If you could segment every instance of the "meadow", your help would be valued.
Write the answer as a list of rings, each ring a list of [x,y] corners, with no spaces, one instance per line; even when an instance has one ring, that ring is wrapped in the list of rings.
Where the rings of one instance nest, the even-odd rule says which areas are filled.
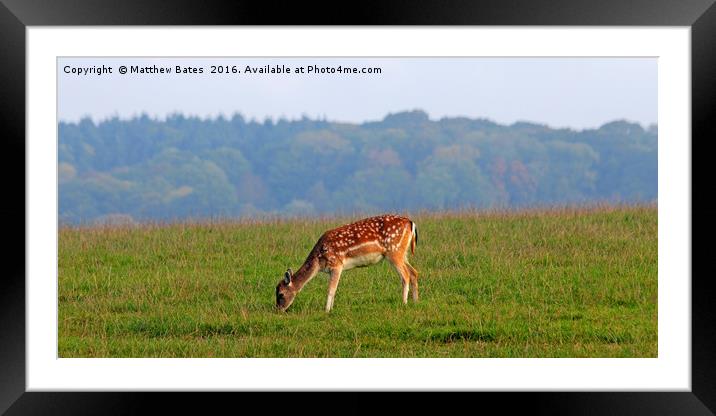
[[[328,281],[326,274],[319,274],[302,291],[286,314],[275,311],[275,288],[287,267],[297,270],[323,231],[359,218],[344,218],[185,222],[181,223],[60,227],[58,250],[58,355],[62,357],[657,357],[657,209],[656,205],[542,209],[513,212],[471,211],[409,215],[418,225],[419,241],[410,262],[420,273],[420,301],[402,305],[400,279],[387,262],[343,273],[331,314],[324,311]]]

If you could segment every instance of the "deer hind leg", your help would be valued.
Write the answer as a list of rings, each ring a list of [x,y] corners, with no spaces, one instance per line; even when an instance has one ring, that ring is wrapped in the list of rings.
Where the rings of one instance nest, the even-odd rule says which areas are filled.
[[[335,295],[342,271],[342,267],[331,268],[330,274],[330,278],[328,287],[328,291],[326,307],[326,312],[330,312],[333,306]]]
[[[388,256],[386,257],[393,266],[398,273],[401,279],[403,291],[402,294],[402,300],[404,304],[407,304],[409,289],[411,278],[411,274],[409,270],[406,266],[404,260],[398,257],[392,256]]]
[[[410,274],[410,284],[412,295],[413,302],[417,302],[419,297],[418,292],[418,274],[417,270],[410,265],[406,260],[405,265]]]

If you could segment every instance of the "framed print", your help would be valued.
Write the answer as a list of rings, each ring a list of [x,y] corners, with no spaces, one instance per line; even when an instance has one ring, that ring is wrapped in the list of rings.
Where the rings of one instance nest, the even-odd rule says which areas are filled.
[[[411,7],[352,5],[337,20],[313,14],[315,6],[286,5],[268,19],[265,9],[243,3],[213,8],[151,2],[133,7],[74,3],[9,2],[1,8],[5,69],[2,84],[8,154],[24,153],[5,173],[25,171],[24,181],[7,181],[17,203],[5,205],[24,244],[9,244],[8,257],[15,264],[2,295],[3,351],[1,408],[11,414],[44,411],[75,412],[112,406],[119,412],[133,412],[137,396],[150,403],[161,397],[143,392],[343,392],[462,391],[462,398],[505,405],[514,410],[530,402],[541,412],[623,412],[707,414],[716,407],[713,379],[713,316],[704,277],[692,272],[692,137],[705,137],[713,95],[715,10],[711,2],[643,5],[527,4],[509,11],[497,4],[458,3],[450,10],[430,1]],[[172,395],[180,406],[191,396]]]

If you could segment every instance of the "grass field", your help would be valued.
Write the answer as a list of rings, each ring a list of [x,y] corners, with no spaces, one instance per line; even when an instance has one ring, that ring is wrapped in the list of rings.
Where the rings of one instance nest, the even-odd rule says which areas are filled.
[[[287,313],[275,312],[275,286],[288,266],[296,270],[324,230],[357,219],[295,220],[256,222],[214,222],[132,226],[62,227],[59,231],[59,357],[657,357],[657,210],[655,206],[541,210],[518,212],[474,212],[413,215],[419,230],[419,243],[411,262],[420,273],[420,302],[402,305],[400,279],[387,262],[345,272],[338,288],[334,309],[329,315],[324,312],[327,283],[326,274],[319,274],[303,290]]]

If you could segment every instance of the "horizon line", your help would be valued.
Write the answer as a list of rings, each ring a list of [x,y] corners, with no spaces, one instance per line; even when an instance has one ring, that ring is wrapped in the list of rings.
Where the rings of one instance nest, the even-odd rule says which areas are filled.
[[[452,119],[463,119],[487,121],[496,125],[508,127],[518,124],[531,124],[546,127],[553,130],[571,130],[575,131],[596,130],[608,124],[616,122],[625,122],[638,125],[645,130],[649,130],[652,126],[658,128],[658,121],[644,123],[632,120],[625,117],[603,122],[597,126],[589,127],[559,126],[552,125],[545,122],[530,120],[516,120],[511,123],[502,123],[486,117],[472,117],[464,115],[457,115],[443,116],[439,118],[432,118],[427,111],[420,109],[413,109],[387,113],[382,119],[366,119],[359,122],[355,121],[345,121],[334,119],[330,120],[324,115],[317,115],[313,117],[303,113],[300,117],[288,117],[284,115],[274,116],[266,116],[261,120],[256,117],[248,118],[237,110],[229,115],[223,112],[212,114],[201,115],[176,111],[161,115],[157,114],[151,115],[145,111],[128,116],[122,116],[118,114],[96,117],[86,114],[75,120],[62,119],[58,118],[58,124],[78,124],[87,119],[98,125],[113,120],[130,121],[146,117],[156,121],[164,122],[170,118],[179,116],[190,119],[198,119],[202,121],[215,121],[221,119],[230,120],[240,116],[246,123],[266,124],[267,120],[274,124],[281,122],[296,122],[306,120],[330,123],[359,125],[382,122],[387,118],[394,115],[419,112],[427,115],[428,121],[435,122]]]

